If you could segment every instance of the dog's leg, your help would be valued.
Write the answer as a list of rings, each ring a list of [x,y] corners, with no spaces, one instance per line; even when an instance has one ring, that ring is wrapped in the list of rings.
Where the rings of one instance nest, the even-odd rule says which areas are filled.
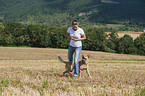
[[[81,70],[79,68],[79,78],[81,78]]]
[[[86,69],[86,72],[91,79],[93,78],[91,76],[88,69]]]
[[[74,76],[69,72],[70,77]]]
[[[64,73],[63,71],[63,77],[67,72],[66,70]]]
[[[63,76],[67,73],[69,73],[69,71],[66,63],[65,68],[65,70],[67,71],[63,72]]]
[[[74,66],[72,64],[71,67],[70,72],[73,72]]]
[[[70,72],[73,72],[74,66],[74,61],[70,61]]]

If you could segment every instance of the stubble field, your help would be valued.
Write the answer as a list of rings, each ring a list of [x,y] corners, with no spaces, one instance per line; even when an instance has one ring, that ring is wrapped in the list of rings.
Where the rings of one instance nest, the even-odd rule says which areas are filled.
[[[72,78],[68,76],[62,76],[63,71],[65,70],[64,65],[58,61],[57,57],[58,53],[64,60],[67,60],[67,49],[63,49],[41,48],[36,48],[14,47],[0,47],[0,95],[5,96],[144,96],[145,92],[145,56],[131,55],[122,54],[108,53],[96,51],[89,51],[83,50],[81,54],[87,55],[88,54],[91,56],[89,60],[89,67],[90,75],[92,76],[92,80],[88,77],[85,71],[82,72],[82,78]]]
[[[118,36],[121,38],[126,34],[131,36],[133,39],[134,40],[142,34],[144,32],[138,32],[126,31],[120,31],[119,33],[118,31]]]

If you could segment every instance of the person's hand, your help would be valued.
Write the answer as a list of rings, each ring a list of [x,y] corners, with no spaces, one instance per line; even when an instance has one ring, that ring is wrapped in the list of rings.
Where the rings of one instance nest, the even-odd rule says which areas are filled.
[[[77,41],[79,40],[73,37],[71,37],[72,40]]]

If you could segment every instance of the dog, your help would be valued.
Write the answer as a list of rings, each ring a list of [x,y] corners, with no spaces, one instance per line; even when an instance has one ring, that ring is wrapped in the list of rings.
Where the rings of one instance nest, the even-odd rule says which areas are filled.
[[[79,61],[79,76],[81,79],[81,72],[82,70],[86,70],[86,72],[91,79],[92,79],[92,78],[89,72],[88,67],[88,60],[90,56],[91,55],[84,56],[86,55],[82,55],[82,60]],[[72,72],[74,68],[74,61],[64,61],[58,54],[57,56],[59,61],[65,64],[65,69],[66,69],[63,73],[63,77],[66,73],[70,73],[68,74],[73,75],[69,72]]]

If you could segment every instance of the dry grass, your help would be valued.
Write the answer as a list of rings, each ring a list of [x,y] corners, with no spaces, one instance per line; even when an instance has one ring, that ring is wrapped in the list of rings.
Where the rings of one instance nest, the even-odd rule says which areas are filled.
[[[122,37],[126,34],[130,35],[133,39],[136,39],[139,35],[140,37],[140,34],[144,33],[142,32],[138,32],[126,31],[128,32],[124,31],[119,31],[121,32],[118,32],[119,37]]]
[[[90,73],[93,78],[94,79],[90,80],[86,73],[82,71],[82,78],[80,79],[77,78],[75,79],[70,78],[69,76],[65,77],[62,76],[62,72],[64,71],[64,64],[60,63],[57,59],[57,54],[59,54],[63,59],[67,60],[67,49],[63,49],[41,48],[29,48],[7,47],[0,47],[0,93],[3,96],[75,96],[73,95],[80,96],[136,96],[143,96],[145,93],[145,56],[144,56],[117,54],[94,51],[87,51],[83,50],[81,54],[87,54],[91,55],[89,62],[89,67]]]
[[[133,40],[140,36],[143,32],[138,32],[126,31],[121,31],[117,32],[117,33],[120,39],[121,38],[126,34],[129,35],[133,38]],[[109,34],[111,32],[106,32],[106,34]]]

